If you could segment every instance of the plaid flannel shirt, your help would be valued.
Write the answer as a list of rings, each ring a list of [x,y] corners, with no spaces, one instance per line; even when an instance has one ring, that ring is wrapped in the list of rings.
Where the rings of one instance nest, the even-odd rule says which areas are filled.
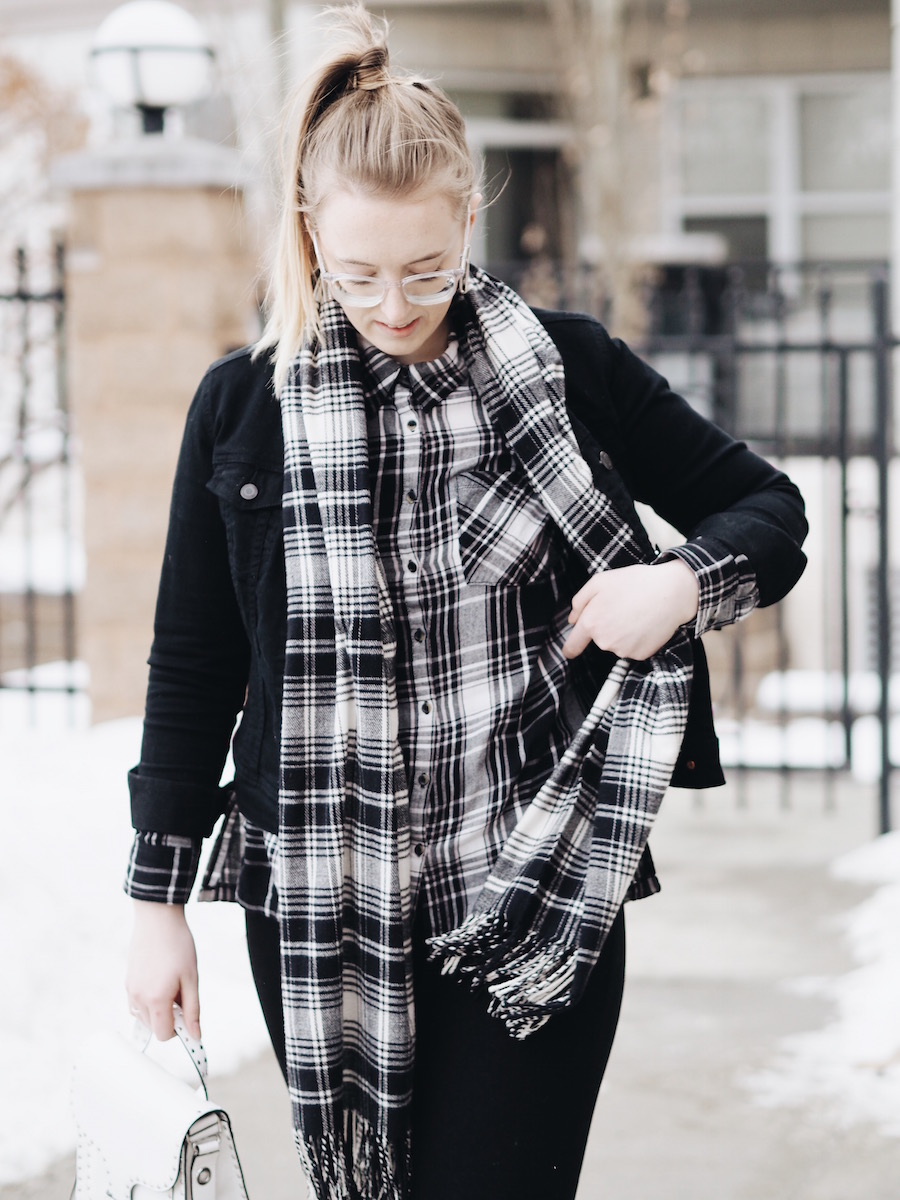
[[[367,397],[370,459],[380,465],[374,478],[373,525],[395,612],[398,640],[396,667],[401,747],[407,769],[412,839],[412,893],[432,933],[450,929],[463,920],[520,813],[553,768],[585,714],[570,681],[571,665],[551,646],[567,620],[571,598],[559,586],[565,548],[468,383],[455,340],[440,360],[404,367],[371,346],[364,352],[370,375]],[[691,632],[696,636],[744,618],[759,601],[755,578],[746,557],[714,554],[699,539],[667,550],[660,559],[679,557],[695,572],[699,587],[699,610]],[[125,888],[133,898],[181,904],[190,896],[200,859],[199,840],[138,830],[129,860]],[[224,847],[207,898],[234,897],[246,908],[276,916],[277,895],[271,876],[274,837],[243,819],[231,822],[232,844]],[[631,899],[658,890],[654,876],[638,877]]]

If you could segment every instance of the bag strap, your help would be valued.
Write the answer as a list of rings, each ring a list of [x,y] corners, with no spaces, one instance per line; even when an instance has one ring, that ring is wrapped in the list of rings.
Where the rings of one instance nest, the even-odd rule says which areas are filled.
[[[176,1035],[190,1058],[198,1076],[203,1095],[207,1099],[208,1062],[206,1053],[201,1040],[194,1038],[187,1028],[181,1007],[177,1003],[173,1003],[173,1022]],[[145,1052],[153,1036],[152,1032],[140,1018],[135,1019],[135,1040],[141,1044],[141,1052]]]

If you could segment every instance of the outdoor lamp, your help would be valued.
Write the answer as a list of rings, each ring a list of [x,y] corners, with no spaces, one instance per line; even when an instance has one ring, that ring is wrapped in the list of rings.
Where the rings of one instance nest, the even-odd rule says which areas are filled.
[[[168,0],[132,0],[111,12],[98,29],[91,52],[92,67],[96,83],[116,105],[136,108],[141,114],[144,133],[162,133],[165,109],[192,103],[209,92],[213,51],[200,25],[192,15]]]

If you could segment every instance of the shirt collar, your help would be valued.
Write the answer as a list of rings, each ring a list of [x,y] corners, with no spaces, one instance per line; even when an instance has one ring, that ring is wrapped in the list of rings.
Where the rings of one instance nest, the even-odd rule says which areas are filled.
[[[364,383],[367,401],[376,407],[392,402],[397,383],[401,382],[410,389],[410,397],[413,407],[425,412],[444,399],[461,384],[465,376],[465,370],[456,335],[451,332],[447,349],[440,357],[426,362],[404,365],[384,353],[364,339],[360,339],[365,375]]]

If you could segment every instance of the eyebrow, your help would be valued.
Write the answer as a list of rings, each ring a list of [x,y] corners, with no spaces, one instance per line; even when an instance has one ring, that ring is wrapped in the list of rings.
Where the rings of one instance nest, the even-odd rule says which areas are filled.
[[[433,259],[444,257],[442,256],[447,253],[446,249],[424,254],[404,265],[407,268],[429,262]],[[349,258],[343,258],[339,256],[335,256],[337,261],[349,266],[357,267],[372,270],[379,269],[373,264]]]

